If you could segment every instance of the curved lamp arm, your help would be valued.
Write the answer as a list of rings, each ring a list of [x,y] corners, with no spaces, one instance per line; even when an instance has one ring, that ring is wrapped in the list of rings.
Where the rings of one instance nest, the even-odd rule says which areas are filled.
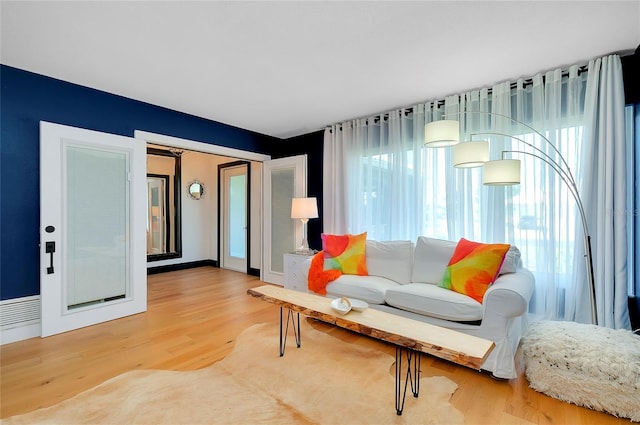
[[[547,156],[542,156],[526,151],[510,150],[506,150],[502,152],[503,160],[506,153],[519,153],[535,157],[549,165],[552,169],[558,173],[563,181],[567,186],[577,205],[581,218],[583,229],[585,252],[585,256],[587,271],[587,276],[591,300],[591,310],[592,320],[594,324],[598,325],[596,306],[595,301],[596,297],[595,290],[595,282],[591,244],[591,239],[588,228],[585,211],[575,184],[566,176],[566,171],[561,169],[556,162],[552,160]]]
[[[569,166],[564,158],[551,142],[543,136],[541,136],[555,151],[560,159],[561,164],[554,160],[551,156],[535,145],[518,137],[504,133],[494,132],[479,132],[475,133],[470,133],[471,138],[476,135],[495,135],[507,137],[518,141],[528,146],[537,152],[543,157],[546,158],[545,162],[550,165],[553,166],[556,171],[566,177],[565,183],[569,185],[577,192],[577,185]],[[509,152],[517,152],[526,153],[528,152],[514,151]],[[506,153],[510,151],[502,151]],[[543,158],[539,157],[537,158],[541,159]]]

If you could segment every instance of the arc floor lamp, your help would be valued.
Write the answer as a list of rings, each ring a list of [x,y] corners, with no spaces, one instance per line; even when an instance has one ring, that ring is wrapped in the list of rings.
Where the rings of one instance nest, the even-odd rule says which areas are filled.
[[[460,168],[483,167],[483,184],[497,186],[515,185],[520,183],[521,160],[506,158],[507,154],[522,154],[534,157],[544,162],[557,173],[568,188],[576,203],[582,221],[588,286],[590,291],[592,323],[598,324],[596,308],[595,291],[595,283],[591,245],[591,239],[588,228],[585,212],[574,177],[567,162],[553,143],[536,129],[508,116],[490,112],[469,111],[446,115],[463,116],[469,114],[481,114],[504,118],[533,132],[551,147],[558,159],[555,159],[542,149],[518,137],[504,133],[483,131],[470,134],[470,140],[460,144],[460,124],[458,120],[446,119],[431,122],[425,125],[425,147],[440,147],[453,146],[453,156],[454,166]],[[500,159],[490,161],[489,154],[489,142],[485,140],[475,141],[471,139],[478,135],[490,135],[507,137],[526,145],[531,150],[503,150]]]

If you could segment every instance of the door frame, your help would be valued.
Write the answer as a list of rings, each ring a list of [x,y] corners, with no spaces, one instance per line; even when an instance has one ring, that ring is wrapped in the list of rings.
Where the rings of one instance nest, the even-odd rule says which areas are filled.
[[[250,274],[251,254],[251,222],[250,218],[251,208],[251,163],[248,161],[235,161],[218,165],[218,199],[217,206],[218,226],[217,251],[218,251],[220,267],[222,267],[223,261],[222,243],[223,233],[222,213],[223,183],[222,174],[225,169],[241,166],[246,166],[246,207],[245,213],[246,233],[245,249],[246,265],[245,273]]]
[[[225,156],[235,160],[253,161],[262,164],[266,161],[271,160],[271,156],[264,154],[237,149],[223,146],[171,136],[136,129],[134,132],[135,139],[144,144],[150,143],[152,144],[175,148],[195,151],[218,156]],[[260,270],[264,268],[262,261],[263,256],[262,251],[258,257],[260,269],[252,268],[249,261],[247,265],[248,269],[248,274],[259,277],[260,275]],[[260,243],[264,245],[263,234],[264,228],[260,235]],[[262,205],[254,206],[254,208],[262,208]],[[250,240],[252,235],[247,231]],[[255,164],[251,164],[249,168],[252,168]],[[264,252],[264,246],[260,248]],[[246,248],[249,250],[251,245]],[[218,251],[218,257],[221,252]]]

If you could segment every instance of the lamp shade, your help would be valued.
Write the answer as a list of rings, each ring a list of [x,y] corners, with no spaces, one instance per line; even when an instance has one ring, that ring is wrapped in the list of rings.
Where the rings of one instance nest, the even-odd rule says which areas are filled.
[[[489,161],[484,164],[483,183],[486,185],[500,186],[515,185],[520,183],[520,173],[521,161],[516,159],[503,159],[499,160]]]
[[[470,141],[468,142],[460,143],[454,146],[453,147],[453,166],[460,168],[466,168],[479,167],[489,160],[489,141]]]
[[[425,126],[425,137],[424,144],[428,147],[444,147],[453,145],[459,143],[459,122],[456,120],[441,120],[428,123]]]
[[[315,197],[309,197],[307,198],[293,198],[291,206],[291,218],[300,219],[318,218],[317,201]]]

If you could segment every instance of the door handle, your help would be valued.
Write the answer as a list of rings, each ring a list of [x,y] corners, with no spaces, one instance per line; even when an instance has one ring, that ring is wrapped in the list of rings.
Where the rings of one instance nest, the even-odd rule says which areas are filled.
[[[50,254],[50,264],[48,268],[47,266],[47,274],[53,274],[54,272],[53,259],[53,255],[55,252],[55,241],[49,241],[45,242],[45,253]]]

